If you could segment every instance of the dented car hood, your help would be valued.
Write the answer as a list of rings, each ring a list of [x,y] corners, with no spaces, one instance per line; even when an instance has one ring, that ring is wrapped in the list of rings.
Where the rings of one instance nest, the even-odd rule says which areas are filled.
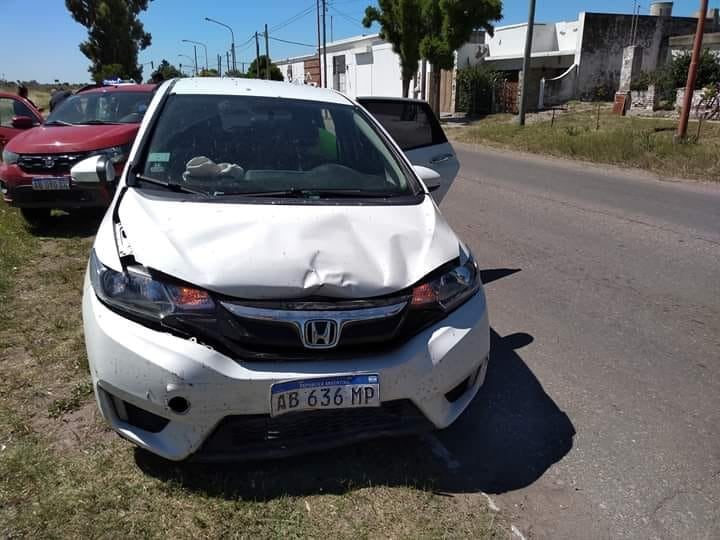
[[[246,299],[292,299],[315,295],[340,298],[365,298],[387,294],[403,289],[417,282],[434,269],[460,255],[459,241],[430,198],[426,196],[421,204],[397,205],[248,204],[170,200],[129,189],[121,200],[118,215],[135,260],[144,265],[211,291]]]

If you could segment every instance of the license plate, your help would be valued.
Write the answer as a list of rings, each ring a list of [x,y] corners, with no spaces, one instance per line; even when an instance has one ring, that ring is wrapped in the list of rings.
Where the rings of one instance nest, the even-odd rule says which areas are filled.
[[[270,394],[271,402],[271,416],[276,416],[295,411],[322,410],[367,407],[380,407],[379,376],[375,374],[369,375],[356,375],[298,380],[283,382],[272,385]]]
[[[52,178],[32,178],[32,186],[33,190],[70,190],[70,177],[56,177]]]

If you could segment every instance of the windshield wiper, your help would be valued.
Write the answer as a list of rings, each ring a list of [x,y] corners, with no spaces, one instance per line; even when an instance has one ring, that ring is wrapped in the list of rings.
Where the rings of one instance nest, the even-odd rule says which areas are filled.
[[[51,120],[53,121],[48,121],[44,123],[44,126],[58,125],[61,126],[71,126],[75,125],[75,124],[60,120]]]
[[[267,197],[316,198],[387,198],[400,195],[396,193],[358,189],[306,189],[293,188],[286,190],[251,192],[235,192],[215,193],[216,196]]]
[[[171,191],[182,193],[187,193],[199,195],[206,197],[209,196],[207,192],[201,190],[197,190],[179,184],[167,182],[155,179],[154,178],[138,174],[133,175],[138,180],[165,188]]]
[[[86,121],[80,122],[77,124],[82,125],[117,125],[122,123],[120,122],[105,121],[97,120],[88,120]]]

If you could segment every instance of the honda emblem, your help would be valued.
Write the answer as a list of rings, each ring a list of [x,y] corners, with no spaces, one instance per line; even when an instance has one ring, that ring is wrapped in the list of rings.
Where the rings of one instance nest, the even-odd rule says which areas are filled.
[[[305,321],[303,331],[303,344],[306,348],[317,349],[327,349],[335,347],[339,340],[339,326],[336,320],[328,319],[314,319]]]

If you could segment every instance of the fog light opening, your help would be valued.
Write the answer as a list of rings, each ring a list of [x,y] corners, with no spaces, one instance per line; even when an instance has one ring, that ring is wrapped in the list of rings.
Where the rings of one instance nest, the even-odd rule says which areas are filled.
[[[119,419],[123,421],[127,422],[129,418],[128,415],[127,410],[125,406],[125,402],[119,398],[111,394],[111,397],[115,411]]]
[[[187,412],[190,408],[190,404],[186,398],[179,396],[175,396],[168,401],[168,406],[171,410],[177,414],[183,414]]]

